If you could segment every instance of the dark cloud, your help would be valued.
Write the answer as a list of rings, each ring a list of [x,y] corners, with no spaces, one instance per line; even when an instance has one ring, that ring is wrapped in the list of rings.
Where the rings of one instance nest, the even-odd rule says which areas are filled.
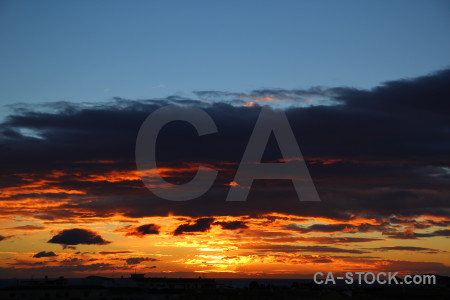
[[[93,231],[85,229],[75,228],[71,229],[61,230],[57,235],[53,236],[47,243],[55,243],[60,244],[64,246],[70,246],[82,244],[91,245],[95,244],[96,245],[105,245],[111,243],[105,240],[99,235]]]
[[[70,257],[72,258],[67,258],[61,261],[60,262],[61,265],[70,266],[82,265],[84,261],[84,259],[82,259],[75,257]]]
[[[307,227],[303,227],[299,226],[296,224],[290,224],[286,226],[287,229],[291,229],[302,233],[315,232],[340,232],[346,230],[348,231],[356,228],[356,226],[349,224],[314,224]]]
[[[197,219],[194,223],[190,224],[183,224],[177,227],[176,231],[175,229],[174,235],[180,235],[185,233],[200,232],[204,232],[210,229],[211,228],[211,224],[214,222],[214,218],[199,218],[201,219]]]
[[[29,184],[31,180],[47,180],[41,184],[45,192],[24,190],[16,195],[0,196],[0,201],[27,199],[45,200],[57,204],[44,212],[32,211],[6,206],[2,214],[30,216],[44,220],[75,219],[89,216],[108,217],[120,213],[130,217],[179,215],[195,217],[222,215],[258,215],[275,212],[311,217],[333,217],[343,224],[357,215],[380,219],[392,217],[411,218],[423,215],[450,217],[450,154],[450,109],[446,99],[450,99],[450,69],[430,75],[408,80],[390,81],[370,90],[340,87],[336,88],[313,88],[305,90],[262,89],[244,93],[208,91],[196,93],[200,99],[215,98],[212,103],[178,97],[137,101],[117,98],[111,103],[85,105],[62,102],[35,107],[27,106],[18,107],[1,125],[0,148],[0,185],[3,190]],[[233,179],[260,110],[260,106],[248,107],[238,106],[240,101],[247,101],[256,97],[271,97],[280,100],[289,119],[322,201],[317,203],[300,202],[290,182],[281,180],[255,180],[247,202],[242,203],[225,202],[230,183]],[[134,161],[136,135],[143,121],[151,112],[168,104],[202,107],[217,123],[218,133],[198,137],[194,128],[184,122],[173,122],[164,127],[158,138],[157,155],[159,166],[178,169],[192,163],[210,164],[220,170],[218,178],[212,189],[199,199],[183,202],[173,202],[160,199],[147,190],[139,179],[124,176],[119,180],[110,180],[106,177],[91,178],[116,171],[132,172],[136,169]],[[167,180],[173,183],[188,182],[196,172],[192,171],[171,172]],[[279,149],[269,144],[266,151],[268,159],[279,159]],[[195,224],[183,224],[179,232],[195,232]],[[430,223],[418,225],[423,229],[435,226]],[[58,177],[51,173],[56,170],[65,172]],[[86,196],[73,193],[74,189],[85,192]],[[312,105],[304,106],[304,100],[312,100]],[[207,224],[199,229],[207,230],[211,224]],[[315,228],[330,231],[331,227]],[[108,165],[100,161],[112,161]],[[357,227],[361,233],[365,228]],[[366,230],[376,230],[368,226]]]
[[[242,104],[251,101],[259,101],[280,102],[280,101],[299,104],[301,102],[311,103],[311,97],[315,97],[316,104],[324,102],[323,100],[328,100],[339,94],[340,88],[313,87],[308,89],[264,89],[254,90],[249,93],[241,93],[221,91],[198,91],[192,92],[201,99],[210,100],[215,100],[227,103]],[[319,101],[316,97],[322,98]]]
[[[384,239],[373,238],[369,238],[347,237],[332,237],[328,236],[312,237],[295,237],[289,236],[291,237],[286,237],[266,239],[267,242],[288,243],[306,242],[310,242],[320,244],[340,244],[355,243],[368,242],[377,241],[381,241]]]
[[[389,222],[393,224],[399,224],[403,225],[412,226],[415,228],[420,229],[425,229],[431,227],[445,227],[450,226],[450,221],[448,220],[443,220],[437,221],[428,219],[420,221],[415,219],[401,219],[394,217],[393,217],[389,219]]]
[[[12,237],[13,236],[6,236],[0,235],[0,241],[2,241]]]
[[[144,268],[148,269],[154,269],[158,267],[155,266],[149,266]]]
[[[314,263],[332,263],[333,261],[332,259],[328,258],[317,258],[310,260]]]
[[[314,224],[306,227],[293,223],[286,225],[285,228],[302,233],[309,233],[313,232],[324,233],[340,233],[338,232],[355,233],[379,232],[391,238],[402,239],[412,239],[442,236],[450,236],[450,230],[446,229],[442,229],[429,233],[415,232],[410,228],[420,228],[418,229],[428,228],[432,226],[444,225],[440,222],[426,226],[415,226],[419,224],[414,224],[414,220],[410,221],[402,221],[405,228],[396,226],[395,219],[393,223],[385,222],[377,225],[364,223],[358,225],[346,224]]]
[[[249,227],[242,221],[230,221],[228,222],[215,222],[214,225],[220,225],[223,229],[230,230],[245,229]]]
[[[285,245],[280,245],[258,244],[254,245],[250,244],[251,245],[242,245],[241,247],[244,249],[252,249],[256,250],[260,252],[286,252],[290,253],[291,252],[295,253],[299,252],[307,252],[328,253],[347,253],[358,254],[367,253],[367,251],[360,250],[354,249],[348,249],[335,247],[325,246],[307,246]]]
[[[411,252],[420,251],[430,253],[437,253],[440,251],[435,249],[429,248],[420,247],[408,246],[389,246],[387,247],[371,248],[371,250],[391,251],[413,251]]]
[[[39,252],[32,256],[35,258],[50,257],[58,256],[52,251],[46,252],[47,251],[43,251]]]
[[[11,263],[7,263],[8,265],[15,266],[26,266],[30,267],[43,266],[47,264],[47,262],[46,261],[32,262],[25,261],[18,259],[16,259],[15,262]]]
[[[151,261],[153,262],[158,261],[157,259],[146,257],[130,257],[125,260],[128,265],[136,265],[142,263],[140,262]]]
[[[286,225],[285,228],[303,233],[315,232],[324,233],[347,232],[347,233],[366,232],[372,232],[376,231],[386,233],[390,233],[393,229],[389,226],[392,224],[384,222],[380,224],[374,225],[375,224],[364,223],[357,225],[343,223],[339,224],[314,224],[306,227],[293,223]]]
[[[132,253],[132,251],[124,250],[122,251],[102,251],[98,252],[99,254],[104,255],[108,255],[123,254]]]
[[[33,268],[26,267],[24,268],[17,266],[13,268],[0,268],[0,272],[6,274],[19,274],[22,278],[26,278],[28,274],[32,273],[37,275],[42,274],[46,274],[50,273],[56,276],[65,273],[77,273],[84,272],[89,273],[111,271],[119,270],[123,270],[124,267],[119,267],[113,264],[105,263],[84,264],[63,265],[49,266],[45,266],[43,262],[32,263]],[[19,264],[23,266],[26,266],[26,264]]]
[[[392,238],[403,239],[415,239],[419,238],[438,237],[450,237],[450,229],[447,229],[443,230],[437,230],[433,232],[427,233],[413,232],[415,231],[410,230],[406,230],[402,232],[391,232],[387,235]]]
[[[22,230],[27,231],[42,230],[46,228],[45,226],[29,225],[24,225],[22,226],[18,226],[10,228],[7,229],[10,230]]]
[[[437,230],[432,233],[433,236],[437,236],[450,237],[450,229],[446,229],[444,230]]]
[[[143,225],[135,227],[131,226],[127,229],[127,230],[126,236],[134,236],[143,237],[147,235],[155,235],[159,234],[160,226],[155,224],[145,224]]]

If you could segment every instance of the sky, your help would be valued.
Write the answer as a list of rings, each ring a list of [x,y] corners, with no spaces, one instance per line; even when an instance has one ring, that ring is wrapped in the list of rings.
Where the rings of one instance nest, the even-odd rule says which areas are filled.
[[[0,1],[0,34],[1,38],[0,103],[70,101],[102,101],[116,96],[128,99],[143,99],[175,95],[190,95],[191,91],[210,90],[244,92],[264,88],[308,88],[312,86],[344,86],[362,88],[371,88],[387,80],[415,77],[448,67],[450,14],[450,7],[447,1],[285,1],[230,1],[222,2],[200,1],[135,1],[131,4],[123,1]]]
[[[148,276],[254,278],[311,278],[315,272],[397,271],[402,274],[431,273],[450,275],[450,135],[449,109],[450,85],[450,5],[445,1],[277,1],[215,2],[207,1],[0,1],[0,166],[0,278],[16,278],[54,276],[81,277],[89,275],[122,276],[137,271]],[[290,180],[254,180],[246,202],[225,202],[228,191],[236,185],[235,176],[262,107],[285,113],[303,155],[294,159],[305,163],[321,201],[301,202]],[[194,200],[176,202],[162,199],[145,186],[135,165],[136,139],[141,125],[150,114],[170,104],[184,109],[199,108],[208,114],[217,126],[217,133],[200,136],[189,123],[176,121],[163,127],[157,139],[156,154],[157,172],[171,184],[185,184],[194,177],[200,164],[218,171],[218,177],[208,192]],[[261,163],[288,163],[272,135],[265,150]]]

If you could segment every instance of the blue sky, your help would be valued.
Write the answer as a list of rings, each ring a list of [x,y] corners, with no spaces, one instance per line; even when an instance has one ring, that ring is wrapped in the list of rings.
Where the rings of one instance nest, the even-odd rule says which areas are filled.
[[[132,99],[163,97],[176,94],[190,96],[192,91],[209,90],[244,92],[260,88],[307,88],[313,86],[349,86],[369,88],[387,80],[419,76],[450,66],[450,4],[446,1],[190,1],[0,1],[0,104],[23,102],[34,103],[54,101],[94,102],[107,100],[115,96]]]

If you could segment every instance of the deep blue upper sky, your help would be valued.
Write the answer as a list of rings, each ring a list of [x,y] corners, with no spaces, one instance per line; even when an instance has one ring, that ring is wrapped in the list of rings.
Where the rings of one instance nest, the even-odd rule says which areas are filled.
[[[175,94],[188,95],[195,90],[215,90],[243,92],[258,88],[307,88],[313,86],[349,86],[369,88],[387,80],[419,76],[450,66],[450,3],[446,1],[209,1],[0,1],[0,103],[64,101],[103,101],[115,96],[133,99],[161,97]]]

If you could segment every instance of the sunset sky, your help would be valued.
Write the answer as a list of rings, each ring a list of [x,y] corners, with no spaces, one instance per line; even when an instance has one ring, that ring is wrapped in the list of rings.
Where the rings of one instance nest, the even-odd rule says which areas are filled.
[[[78,277],[93,275],[118,276],[136,272],[165,277],[310,278],[316,272],[397,271],[404,274],[419,273],[450,274],[450,7],[447,1],[224,1],[38,1],[0,1],[0,278],[57,276]],[[300,202],[290,180],[255,180],[246,202],[225,201],[262,106],[285,111],[321,201]],[[136,169],[135,153],[136,139],[140,126],[150,113],[169,104],[204,109],[214,121],[219,132],[199,137],[193,126],[180,120],[169,123],[159,132],[156,154],[159,172],[171,184],[189,183],[200,164],[219,171],[212,189],[195,200],[175,202],[156,197],[143,183]],[[261,162],[284,162],[276,139],[272,135]]]

